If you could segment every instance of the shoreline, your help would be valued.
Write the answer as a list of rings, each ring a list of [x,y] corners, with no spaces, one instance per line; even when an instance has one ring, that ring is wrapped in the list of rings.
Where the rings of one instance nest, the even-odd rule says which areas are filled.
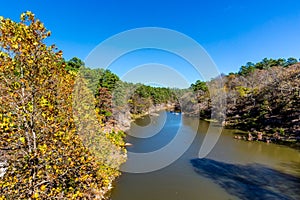
[[[298,138],[292,135],[281,135],[277,132],[273,133],[262,131],[249,131],[240,129],[235,127],[231,125],[227,125],[225,120],[225,122],[221,123],[224,128],[229,129],[235,129],[239,131],[233,138],[234,139],[247,141],[252,142],[260,142],[271,143],[273,144],[287,146],[287,147],[295,149],[300,150],[300,138]],[[206,118],[202,118],[194,114],[192,114],[181,112],[184,115],[188,117],[196,118],[210,123],[214,123],[218,122],[217,120],[213,119]]]
[[[247,141],[251,142],[252,141],[271,143],[278,145],[281,145],[289,147],[295,149],[300,150],[300,139],[299,135],[298,137],[292,133],[288,133],[282,134],[278,131],[274,132],[266,131],[265,128],[267,127],[261,128],[260,132],[258,131],[253,128],[248,130],[244,130],[225,120],[225,121],[221,123],[222,126],[227,129],[235,129],[239,131],[234,138],[235,139]],[[218,121],[217,120],[208,118],[203,118],[198,115],[194,113],[184,113],[182,112],[183,115],[205,121],[210,123],[214,123]],[[279,130],[281,128],[274,128]]]
[[[150,115],[157,112],[164,110],[170,110],[175,108],[175,104],[174,103],[170,104],[172,103],[162,103],[164,104],[160,104],[152,106],[148,109],[149,110],[145,112],[140,114],[131,114],[133,120],[134,122],[134,120],[147,115]]]
[[[241,132],[234,134],[236,135],[232,138],[238,140],[243,140],[249,142],[259,142],[270,143],[278,145],[281,145],[295,149],[300,150],[300,146],[299,139],[293,137],[281,136],[275,133],[273,134],[269,133],[265,133],[256,131],[253,131],[252,133],[249,131],[242,131],[241,129]]]

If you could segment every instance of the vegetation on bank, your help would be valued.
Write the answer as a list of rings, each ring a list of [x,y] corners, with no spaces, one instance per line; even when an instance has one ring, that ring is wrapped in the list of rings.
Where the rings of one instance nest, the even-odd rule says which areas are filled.
[[[117,109],[128,110],[131,114],[136,115],[142,114],[148,111],[151,107],[163,104],[178,102],[178,94],[179,89],[173,89],[162,87],[154,87],[142,84],[141,83],[135,84],[121,81],[117,75],[113,74],[110,70],[98,69],[91,69],[87,67],[81,67],[80,72],[87,82],[87,87],[95,94],[97,101],[97,107],[100,113],[104,114],[106,117],[111,119],[113,113],[112,109]],[[97,82],[97,85],[94,84]]]
[[[250,131],[256,139],[258,134],[262,134],[266,140],[282,144],[299,144],[300,130],[300,65],[295,58],[289,58],[286,60],[281,58],[276,60],[266,58],[256,64],[249,62],[240,68],[240,72],[221,76],[206,83],[212,90],[217,81],[222,81],[223,87],[226,93],[226,120],[224,124],[230,127],[237,128],[243,130]],[[212,98],[217,98],[217,96],[211,94],[204,85],[204,82],[198,81],[190,87],[196,92],[188,98],[191,101],[197,102],[197,104],[190,103],[187,111],[191,112],[200,106],[200,111],[195,114],[205,118],[210,117],[212,106],[210,102]]]
[[[111,83],[110,95],[103,95],[100,99],[105,101],[103,97],[109,97],[106,99],[111,99],[110,104],[115,110],[125,110],[129,111],[132,117],[143,115],[154,107],[163,104],[175,104],[187,115],[199,117],[207,120],[214,121],[221,118],[224,126],[252,132],[253,139],[257,138],[257,134],[262,134],[263,139],[283,144],[299,143],[300,129],[300,113],[299,109],[300,101],[299,95],[300,81],[299,77],[300,71],[300,65],[295,58],[281,59],[270,59],[264,58],[261,62],[255,63],[248,62],[245,66],[241,66],[239,72],[226,75],[222,75],[206,82],[198,80],[187,89],[181,89],[159,88],[148,86],[141,84],[133,84],[120,81],[118,77],[107,70],[103,70],[107,81]],[[222,90],[226,97],[226,108],[219,108],[217,103],[212,99],[219,99],[221,94],[220,90]],[[212,117],[212,109],[215,113]]]
[[[92,120],[86,118],[86,108],[78,106],[74,108],[74,88],[82,83],[84,87],[85,81],[75,81],[78,76],[78,65],[84,65],[75,59],[66,63],[62,57],[62,52],[57,50],[55,46],[48,46],[43,42],[51,34],[39,20],[30,12],[22,13],[20,22],[15,22],[9,19],[0,18],[0,138],[0,160],[5,163],[6,171],[4,175],[0,180],[0,199],[48,199],[57,198],[62,199],[66,198],[71,199],[83,198],[88,199],[102,199],[105,193],[109,188],[112,181],[119,173],[117,168],[125,159],[125,151],[122,147],[124,134],[120,130],[116,131],[104,132],[97,125],[105,122],[103,114],[94,107],[88,111],[97,117]],[[80,105],[85,104],[82,100]],[[73,115],[75,111],[78,115]]]

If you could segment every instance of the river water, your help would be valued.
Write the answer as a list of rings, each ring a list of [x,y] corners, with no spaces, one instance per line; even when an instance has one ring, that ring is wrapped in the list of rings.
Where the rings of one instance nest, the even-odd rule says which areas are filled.
[[[166,154],[161,155],[167,160],[175,154],[183,149],[187,141],[193,139],[191,144],[181,157],[166,167],[152,172],[142,173],[130,173],[124,172],[116,182],[112,191],[111,200],[197,200],[202,199],[206,200],[253,199],[300,199],[300,154],[297,150],[283,146],[258,142],[249,142],[232,139],[238,130],[223,129],[222,133],[218,141],[210,153],[204,158],[198,158],[198,153],[210,124],[208,122],[184,116],[184,115],[162,111],[156,116],[146,116],[133,122],[126,141],[134,145],[127,148],[128,152],[143,153],[158,151],[158,152],[173,141],[177,134],[182,133],[182,143],[176,143],[176,148]],[[135,166],[145,166],[145,168],[152,166],[151,164],[139,163],[131,159],[124,165]]]

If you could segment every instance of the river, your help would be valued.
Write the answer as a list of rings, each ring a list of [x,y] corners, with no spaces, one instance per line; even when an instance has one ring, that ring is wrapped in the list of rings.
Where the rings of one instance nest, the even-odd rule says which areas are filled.
[[[192,138],[195,136],[192,143],[179,159],[172,163],[168,166],[152,172],[144,173],[131,173],[123,172],[116,182],[112,191],[111,196],[111,200],[197,200],[202,199],[206,200],[253,199],[300,199],[300,155],[299,151],[288,147],[260,142],[249,142],[233,139],[234,134],[239,130],[223,129],[222,133],[218,141],[212,150],[205,158],[199,159],[198,155],[203,139],[210,124],[208,122],[184,116],[184,115],[162,111],[156,116],[146,116],[133,122],[132,127],[129,131],[130,135],[126,138],[126,142],[134,144],[127,148],[129,152],[144,153],[158,150],[163,148],[174,139],[179,130],[183,133],[183,137]],[[168,154],[164,155],[166,160],[173,156],[173,151]],[[144,163],[128,163],[138,166]],[[178,149],[182,149],[181,144],[177,144]],[[183,138],[182,143],[187,140]]]

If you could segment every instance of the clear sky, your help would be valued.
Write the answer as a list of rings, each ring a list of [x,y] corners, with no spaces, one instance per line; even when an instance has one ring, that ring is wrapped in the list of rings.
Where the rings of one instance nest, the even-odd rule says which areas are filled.
[[[46,26],[52,32],[52,36],[48,39],[47,43],[55,43],[64,53],[66,59],[76,56],[84,60],[90,51],[105,39],[126,30],[143,27],[160,27],[172,29],[188,35],[202,45],[217,65],[220,71],[225,73],[238,71],[239,67],[249,61],[256,62],[261,60],[265,57],[271,58],[290,57],[300,58],[300,0],[261,0],[257,1],[231,0],[227,1],[205,0],[135,0],[71,0],[5,0],[0,3],[0,15],[19,21],[19,14],[27,10],[32,11]]]

